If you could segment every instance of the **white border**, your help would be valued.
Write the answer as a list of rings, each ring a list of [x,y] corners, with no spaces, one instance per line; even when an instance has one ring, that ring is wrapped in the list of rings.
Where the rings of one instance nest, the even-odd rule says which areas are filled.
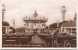
[[[19,48],[13,48],[5,47],[7,48],[2,48],[2,17],[0,17],[1,18],[0,21],[0,48],[3,49],[78,49],[78,20],[77,21],[76,23],[77,27],[77,47],[75,48],[21,48],[23,47]],[[77,13],[78,15],[78,10]],[[76,18],[78,19],[78,17]],[[1,5],[0,4],[0,6],[1,6]],[[0,12],[1,12],[1,11],[0,10]]]

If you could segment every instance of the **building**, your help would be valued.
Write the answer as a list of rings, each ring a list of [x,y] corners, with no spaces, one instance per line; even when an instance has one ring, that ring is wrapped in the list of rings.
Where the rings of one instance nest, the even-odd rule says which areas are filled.
[[[61,22],[60,25],[61,25],[60,28],[59,32],[63,32],[61,33],[65,32],[72,35],[76,35],[76,17],[77,17],[75,13],[75,16],[73,20],[65,21]]]
[[[8,32],[9,24],[8,22],[3,21],[2,24],[2,33],[5,34]]]
[[[76,26],[75,22],[71,21],[67,21],[63,22],[59,32],[65,33],[64,32],[66,33],[73,34],[77,35],[76,34]]]
[[[37,14],[36,10],[33,15],[34,16],[28,17],[26,16],[24,19],[25,24],[24,24],[26,28],[31,29],[40,29],[45,28],[46,24],[44,23],[47,22],[47,18],[43,17],[41,17]]]
[[[14,29],[14,28],[10,26],[9,22],[8,22],[4,20],[5,18],[5,16],[6,8],[4,4],[2,4],[2,9],[3,7],[2,12],[2,31],[3,35],[6,34],[10,33],[8,32],[15,32],[13,31]]]
[[[5,15],[5,13],[6,9],[4,4],[2,4],[2,33],[4,34],[8,32],[9,23],[6,21],[4,21]]]

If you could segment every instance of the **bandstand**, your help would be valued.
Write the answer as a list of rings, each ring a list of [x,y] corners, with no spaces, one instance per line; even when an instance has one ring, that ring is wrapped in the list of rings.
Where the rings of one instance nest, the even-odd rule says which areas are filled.
[[[45,30],[47,20],[49,20],[45,17],[42,17],[38,15],[37,11],[34,11],[34,12],[33,16],[27,17],[29,16],[24,17],[24,19],[25,25],[24,23],[25,27],[25,35],[30,36],[31,36],[31,40],[30,40],[28,45],[32,46],[33,47],[48,47],[49,46],[49,42],[50,36],[49,32],[46,32],[49,30]]]

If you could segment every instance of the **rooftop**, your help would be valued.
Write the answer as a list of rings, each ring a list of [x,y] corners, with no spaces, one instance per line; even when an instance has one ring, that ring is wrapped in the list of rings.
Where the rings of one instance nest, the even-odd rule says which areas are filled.
[[[33,16],[28,16],[24,17],[24,21],[26,22],[29,21],[27,22],[32,21],[38,21],[36,22],[40,21],[43,22],[47,22],[48,18],[47,18],[43,16],[39,16],[37,12],[38,11],[34,11],[34,12]]]

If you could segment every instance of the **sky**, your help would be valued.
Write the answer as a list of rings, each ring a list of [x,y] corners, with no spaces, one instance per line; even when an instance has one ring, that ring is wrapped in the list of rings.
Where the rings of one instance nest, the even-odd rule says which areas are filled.
[[[16,25],[14,26],[19,27],[20,27],[24,25],[23,17],[24,18],[26,16],[32,16],[35,10],[38,12],[39,16],[44,16],[48,18],[47,26],[48,25],[56,22],[60,22],[62,19],[61,6],[64,5],[66,6],[66,15],[65,19],[68,20],[72,20],[74,16],[74,14],[76,11],[78,15],[78,0],[0,0],[0,5],[1,9],[0,7],[0,12],[1,12],[2,6],[1,5],[4,4],[5,4],[6,10],[5,15],[5,19],[4,20],[10,23],[11,26],[13,26],[13,19],[15,19],[15,21]],[[0,14],[1,17],[1,13]]]

